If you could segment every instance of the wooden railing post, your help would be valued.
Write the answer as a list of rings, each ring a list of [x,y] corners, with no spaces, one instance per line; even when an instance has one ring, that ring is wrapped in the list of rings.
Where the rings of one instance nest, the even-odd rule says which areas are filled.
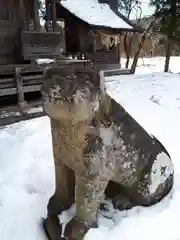
[[[21,69],[19,68],[15,68],[15,73],[16,85],[17,89],[18,103],[20,109],[20,113],[23,114],[25,114],[25,109],[27,104],[25,100],[23,89],[22,79],[21,74]]]

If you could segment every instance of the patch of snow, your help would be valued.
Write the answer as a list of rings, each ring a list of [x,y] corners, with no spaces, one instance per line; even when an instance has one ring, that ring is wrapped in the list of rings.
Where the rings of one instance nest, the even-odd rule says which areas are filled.
[[[128,29],[132,29],[132,26],[131,26],[113,12],[110,8],[108,4],[101,4],[96,0],[89,0],[88,2],[85,0],[61,0],[60,3],[61,5],[73,14],[77,16],[77,17],[91,25],[108,27],[112,28],[116,28],[118,29],[123,28]]]
[[[35,113],[44,111],[43,110],[43,108],[41,107],[34,107],[29,109],[28,108],[27,113],[31,114],[29,113]]]
[[[11,115],[12,116],[20,116],[21,115],[20,112],[14,112],[13,114],[7,111],[4,111],[0,114],[0,118],[5,118]]]
[[[44,19],[40,18],[40,23],[41,27],[44,27],[46,21]]]
[[[171,164],[171,160],[167,154],[163,152],[162,152],[158,154],[155,161],[154,162],[152,168],[151,177],[150,175],[151,181],[151,185],[149,186],[149,190],[151,194],[155,193],[159,186],[168,180],[168,179],[173,173],[174,172],[172,162]]]
[[[38,59],[35,61],[39,64],[48,64],[56,61],[53,59],[43,58],[45,59]]]
[[[152,73],[156,73],[161,72],[161,73],[164,71],[165,57],[139,57],[136,72],[136,74]],[[180,57],[178,56],[172,56],[170,59],[170,66],[169,71],[175,73],[180,73],[179,63],[180,61]],[[122,58],[122,67],[125,67],[126,58]],[[132,61],[133,59],[130,59],[130,67],[132,63]]]

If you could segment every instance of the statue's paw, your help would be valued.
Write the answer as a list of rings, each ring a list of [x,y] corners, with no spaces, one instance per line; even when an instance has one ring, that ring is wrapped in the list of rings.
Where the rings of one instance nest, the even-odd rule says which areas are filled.
[[[104,200],[104,201],[100,203],[100,210],[104,212],[109,212],[111,210],[112,206],[111,202],[108,200]]]
[[[112,201],[114,208],[120,210],[120,211],[124,210],[128,210],[132,208],[133,206],[134,208],[134,204],[127,198],[126,197],[119,194],[113,198]]]
[[[107,204],[103,202],[103,203],[100,204],[100,210],[107,212],[109,211],[109,207],[108,204]]]
[[[64,235],[65,239],[70,240],[82,240],[89,229],[90,228],[96,228],[98,227],[97,223],[94,223],[94,222],[90,225],[87,224],[82,221],[78,220],[77,217],[75,217],[71,219],[67,224],[65,228]]]
[[[49,214],[53,214],[60,215],[62,212],[70,207],[69,205],[67,206],[63,206],[59,200],[56,196],[57,195],[53,195],[49,200],[48,207],[47,205],[48,212]]]
[[[62,224],[60,224],[59,219],[57,215],[47,215],[49,216],[45,219],[43,219],[43,227],[47,237],[50,240],[62,240],[61,233],[62,235]]]

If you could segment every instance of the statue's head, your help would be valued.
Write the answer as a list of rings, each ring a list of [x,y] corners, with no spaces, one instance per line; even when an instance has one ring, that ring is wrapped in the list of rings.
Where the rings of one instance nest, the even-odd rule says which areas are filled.
[[[100,78],[99,74],[96,70],[89,68],[74,68],[70,66],[63,67],[57,66],[46,70],[44,74],[44,80],[42,88],[43,102],[44,106],[44,110],[49,116],[51,118],[58,120],[58,121],[67,120],[73,121],[74,123],[82,121],[91,121],[96,113],[99,109],[100,101],[101,97],[100,82]]]

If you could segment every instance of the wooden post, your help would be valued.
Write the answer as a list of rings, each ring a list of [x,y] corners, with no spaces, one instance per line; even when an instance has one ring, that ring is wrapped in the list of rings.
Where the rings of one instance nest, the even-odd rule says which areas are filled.
[[[39,9],[38,0],[34,0],[34,17],[35,27],[36,31],[40,31],[40,22],[39,13]]]
[[[20,74],[21,69],[19,68],[15,68],[15,77],[17,86],[15,87],[17,87],[18,103],[18,104],[20,108],[20,112],[21,114],[25,114],[25,111],[24,111],[27,104],[24,97],[23,87],[21,73]]]
[[[97,48],[96,46],[97,44],[96,39],[96,35],[93,35],[93,53],[95,53]],[[96,60],[94,58],[93,63],[95,66],[96,64]]]
[[[51,15],[51,7],[52,3],[48,0],[45,0],[46,9],[47,21],[46,19],[47,23],[46,21],[47,27],[47,31],[50,32],[52,31],[51,19],[52,21],[51,17],[52,13]]]
[[[96,51],[96,39],[94,34],[93,36],[93,53],[97,52]]]
[[[22,24],[22,27],[26,30],[28,30],[28,25],[25,11],[24,0],[19,0],[20,12]]]
[[[117,46],[118,50],[117,48],[118,52],[118,62],[120,65],[121,68],[121,43],[122,45],[121,39],[121,35],[118,36],[119,40],[118,38],[119,42]]]
[[[47,22],[50,18],[49,15],[49,10],[48,6],[49,4],[49,0],[45,0],[46,14],[47,20],[46,18]]]
[[[56,0],[52,0],[52,24],[53,30],[55,33],[56,25]]]

